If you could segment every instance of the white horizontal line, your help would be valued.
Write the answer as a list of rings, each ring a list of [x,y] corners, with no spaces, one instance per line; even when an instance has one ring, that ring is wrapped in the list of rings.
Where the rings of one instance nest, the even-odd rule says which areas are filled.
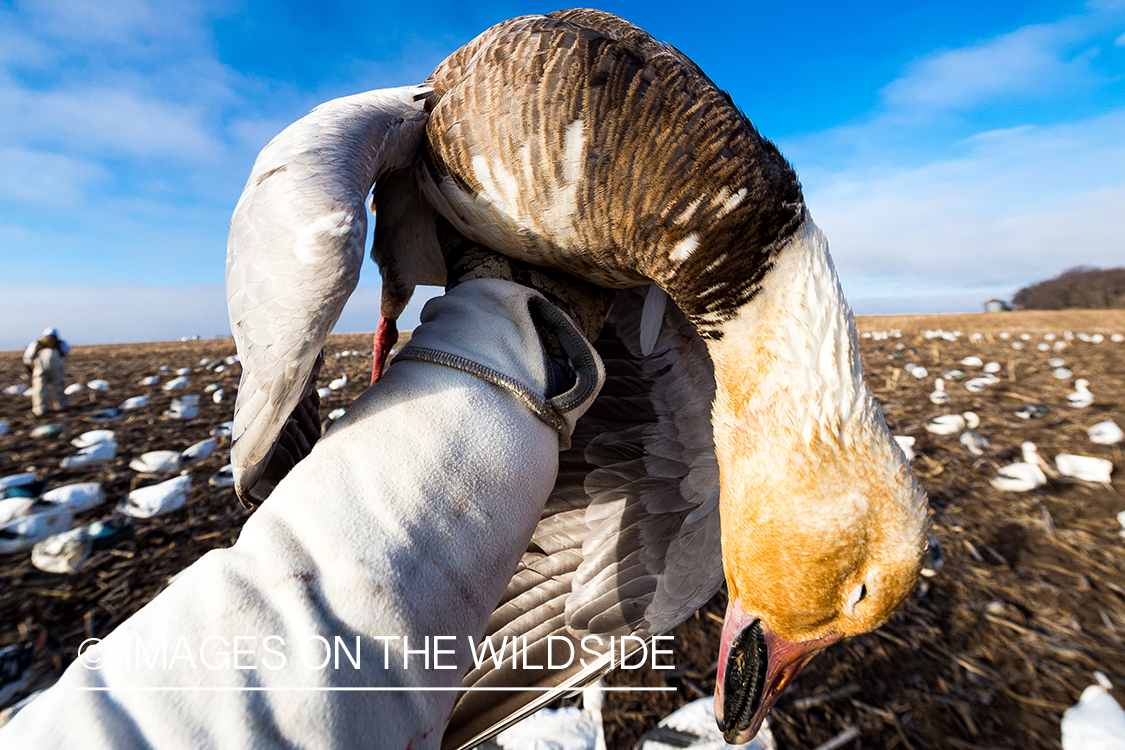
[[[544,688],[522,687],[475,687],[471,688],[451,687],[129,687],[75,687],[76,691],[97,692],[122,692],[126,691],[157,692],[289,692],[297,691],[324,692],[458,692],[548,692],[552,691],[565,692],[582,689],[573,687],[556,687]],[[608,692],[663,692],[676,691],[677,687],[603,687],[602,690]]]

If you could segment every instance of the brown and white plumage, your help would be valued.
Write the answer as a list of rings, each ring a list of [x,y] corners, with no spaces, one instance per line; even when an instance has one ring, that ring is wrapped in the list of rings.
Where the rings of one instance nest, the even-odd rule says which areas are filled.
[[[450,56],[427,81],[425,138],[414,159],[404,155],[375,185],[376,257],[384,278],[383,315],[396,318],[415,284],[444,281],[436,224],[439,217],[467,237],[504,254],[619,289],[656,283],[672,298],[661,313],[662,296],[622,290],[598,346],[607,362],[608,385],[576,430],[573,448],[560,457],[560,477],[535,537],[490,625],[490,632],[530,635],[663,632],[684,619],[720,586],[720,559],[731,599],[721,647],[716,712],[729,739],[747,740],[790,679],[815,653],[840,637],[870,630],[885,621],[910,590],[921,564],[926,536],[926,501],[862,379],[855,329],[822,236],[807,214],[796,175],[778,152],[688,58],[618,18],[596,11],[576,10],[504,21]],[[469,692],[454,713],[447,744],[454,747],[535,704],[535,696]],[[259,392],[304,389],[316,353],[306,344],[291,374],[279,365],[264,376],[244,354],[245,378],[260,378]],[[270,438],[253,416],[237,439],[259,441],[231,457],[247,489],[250,461]],[[596,670],[534,677],[547,684],[573,685],[594,678]],[[476,685],[526,676],[479,670],[466,679]],[[235,334],[253,341],[272,337],[247,325]],[[366,189],[369,168],[353,196],[338,200],[353,205]],[[232,225],[231,257],[242,254]],[[301,189],[317,193],[315,179]]]

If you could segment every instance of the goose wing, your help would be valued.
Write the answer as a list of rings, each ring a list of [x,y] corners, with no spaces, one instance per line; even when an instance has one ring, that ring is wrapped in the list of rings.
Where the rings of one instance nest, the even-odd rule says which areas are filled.
[[[358,281],[367,227],[364,200],[377,178],[411,163],[421,143],[427,117],[422,102],[431,90],[418,86],[374,91],[330,101],[288,127],[261,151],[233,215],[228,243],[226,277],[229,317],[243,371],[235,407],[232,454],[237,494],[244,500],[263,500],[294,464],[306,455],[319,435],[318,401],[315,388],[323,344]]]
[[[717,503],[719,484],[710,420],[715,384],[705,344],[675,304],[667,304],[650,356],[642,355],[641,336],[645,289],[620,290],[596,346],[608,373],[602,393],[576,427],[571,448],[560,455],[559,478],[530,544],[486,631],[498,652],[507,637],[510,655],[499,666],[489,657],[467,675],[462,687],[534,687],[526,692],[470,691],[461,695],[442,743],[446,749],[471,747],[575,687],[590,683],[614,665],[609,636],[632,635],[642,639],[671,630],[705,603],[723,583]],[[531,665],[548,665],[548,647],[556,664],[574,659],[561,669],[513,669],[510,648],[518,637],[522,659]]]

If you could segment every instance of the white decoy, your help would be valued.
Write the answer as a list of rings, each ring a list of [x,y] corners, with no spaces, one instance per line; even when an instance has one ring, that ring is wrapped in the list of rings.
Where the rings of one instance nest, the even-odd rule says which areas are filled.
[[[80,383],[75,383],[67,386],[64,390],[64,395],[74,395],[85,390],[86,390],[86,386]]]
[[[1036,349],[1039,351],[1044,352],[1050,351],[1050,345],[1042,342],[1036,345]]]
[[[9,488],[16,487],[33,483],[38,480],[38,474],[34,471],[29,471],[16,474],[0,477],[0,492]]]
[[[220,469],[220,470],[210,477],[209,484],[216,487],[225,488],[234,486],[234,480],[233,465],[227,464]]]
[[[180,471],[182,461],[180,452],[168,450],[158,450],[144,453],[131,460],[129,466],[133,470],[141,473],[158,474],[174,473]]]
[[[4,389],[4,395],[17,396],[22,395],[26,392],[28,392],[29,386],[26,384],[15,384]]]
[[[483,748],[509,750],[606,750],[602,711],[604,700],[603,684],[601,680],[582,690],[582,707],[565,707],[558,709],[543,709],[497,734],[490,742],[479,747]],[[716,724],[712,718],[712,728]]]
[[[1060,357],[1052,357],[1048,362],[1049,366],[1053,368],[1058,368],[1062,367],[1066,364],[1066,360]]]
[[[988,363],[984,365],[983,370],[985,373],[994,374],[1000,372],[1002,366],[998,363],[993,361]]]
[[[204,389],[204,394],[210,394],[222,388],[221,384],[213,383],[208,385]]]
[[[741,748],[745,750],[776,750],[777,746],[768,722],[764,722],[758,734],[747,745],[731,745],[726,742],[716,726],[713,700],[709,698],[700,698],[685,705],[660,721],[655,729],[645,733],[636,745],[636,750],[725,750],[729,748]]]
[[[1075,381],[1075,386],[1076,390],[1067,395],[1067,401],[1070,406],[1076,408],[1085,408],[1091,405],[1093,401],[1093,396],[1088,388],[1089,382],[1085,379],[1080,378]]]
[[[0,525],[2,525],[19,518],[29,515],[38,500],[33,497],[28,497],[16,496],[14,497],[6,497],[0,500]]]
[[[969,356],[961,360],[960,364],[966,367],[979,367],[983,366],[983,362],[981,358],[977,356]]]
[[[70,443],[75,447],[80,448],[84,448],[102,443],[117,443],[116,434],[113,430],[103,429],[98,429],[85,432],[73,439]]]
[[[935,381],[935,390],[929,394],[929,400],[936,405],[943,405],[949,402],[949,396],[944,389],[944,380],[938,377]]]
[[[212,360],[209,358],[202,358],[199,362],[200,366],[206,367],[212,364]]]
[[[159,384],[160,380],[160,376],[148,376],[138,381],[138,384],[144,386],[150,386]]]
[[[173,379],[165,383],[161,388],[165,391],[182,390],[191,382],[189,377],[181,376]]]
[[[942,415],[938,416],[926,423],[925,428],[928,432],[938,435],[950,435],[959,433],[964,430],[967,426],[972,429],[979,425],[979,419],[974,412],[965,412],[964,414]]]
[[[117,506],[118,512],[137,518],[149,518],[165,514],[183,507],[191,490],[192,484],[190,475],[184,474],[157,484],[139,488],[131,491]]]
[[[171,372],[171,370],[170,366],[166,365],[162,365],[158,368],[158,372]]]
[[[40,496],[40,500],[54,505],[67,507],[75,514],[97,507],[105,503],[106,499],[102,483],[98,482],[83,482],[61,486],[45,492]]]
[[[990,482],[993,487],[1005,491],[1020,492],[1031,491],[1046,484],[1047,479],[1042,467],[1043,462],[1034,443],[1024,441],[1021,446],[1023,457],[1023,461],[1010,464],[1000,469]]]
[[[344,374],[330,382],[328,386],[331,391],[340,390],[347,386],[348,382],[349,382],[347,373]]]
[[[915,458],[916,454],[913,447],[916,442],[916,438],[912,436],[893,435],[893,438],[902,450],[907,461],[911,461]]]
[[[218,439],[213,437],[197,442],[182,452],[182,459],[185,465],[189,466],[201,462],[209,457],[218,446]]]
[[[1119,443],[1125,440],[1125,432],[1114,421],[1108,420],[1096,424],[1090,427],[1087,432],[1091,441],[1097,444],[1107,445],[1111,445]]]
[[[1078,703],[1064,712],[1060,725],[1062,750],[1120,750],[1125,747],[1125,711],[1109,692],[1113,685],[1104,674],[1095,671],[1096,684],[1088,686],[1083,692]]]
[[[117,443],[98,443],[81,449],[78,453],[61,460],[60,467],[64,469],[77,469],[86,468],[101,464],[111,460],[116,456]]]
[[[1071,370],[1067,368],[1063,367],[1059,367],[1052,371],[1052,376],[1057,379],[1061,380],[1065,380],[1070,378],[1073,374]]]
[[[326,387],[322,387],[317,389],[318,396],[322,399],[325,399],[333,395],[334,391],[330,388]]]
[[[959,441],[973,456],[982,456],[989,446],[989,441],[982,435],[974,429],[970,429],[960,434]]]
[[[55,534],[61,533],[69,529],[73,521],[73,513],[65,506],[38,503],[33,505],[29,511],[0,525],[0,554],[18,552],[30,549],[37,542]]]
[[[225,390],[221,388],[213,392],[212,397],[212,401],[217,404],[222,403],[225,398]]]
[[[1111,461],[1101,458],[1062,453],[1055,456],[1055,464],[1060,474],[1085,482],[1107,485],[1111,484],[1111,474],[1113,470],[1113,465]]]
[[[81,527],[50,536],[36,543],[32,548],[31,559],[33,565],[44,572],[70,574],[76,573],[89,558],[93,544],[87,527]]]
[[[1052,333],[1046,333],[1043,337],[1046,341],[1050,342],[1055,340],[1058,338],[1056,334]]]
[[[622,631],[663,632],[691,614],[721,582],[725,566],[731,603],[721,641],[738,651],[764,644],[795,668],[833,638],[868,631],[884,621],[910,591],[924,551],[926,514],[924,498],[863,381],[855,331],[822,235],[806,212],[796,175],[729,100],[681,54],[613,16],[588,9],[510,20],[486,32],[442,63],[424,86],[373,92],[326,103],[279,135],[260,153],[232,219],[227,268],[229,314],[243,371],[236,404],[232,458],[240,497],[261,499],[307,450],[319,432],[309,411],[324,342],[358,276],[367,219],[362,199],[377,184],[375,250],[385,290],[372,371],[380,373],[400,314],[416,285],[446,282],[441,242],[466,238],[494,251],[620,290],[606,326],[605,355],[623,359],[645,386],[659,388],[676,425],[624,434],[589,415],[575,443],[602,465],[581,464],[601,482],[629,478],[605,528],[565,551],[570,565],[579,565],[572,592],[539,598],[534,613],[566,627],[568,615],[586,616],[601,605],[638,614]],[[641,582],[621,558],[631,543],[619,512],[630,506],[647,518],[665,503],[646,483],[657,478],[680,506],[660,529],[686,535],[680,519],[708,528],[652,562],[658,569],[685,553],[703,583],[673,607],[656,589],[666,578],[647,570]],[[763,701],[749,700],[743,683],[723,694],[729,657],[715,675],[731,738],[749,739],[790,675],[770,659]],[[577,607],[593,578],[642,591],[625,606],[611,593]],[[481,720],[483,693],[467,693],[452,720],[461,728]],[[656,310],[660,294],[626,290],[656,282],[671,298],[664,315]],[[778,469],[796,460],[816,467],[816,479]],[[589,499],[583,484],[567,487],[576,472],[559,471],[561,485]],[[437,216],[451,225],[439,241]],[[626,85],[603,87],[606,75]],[[665,440],[680,446],[668,457]],[[628,460],[619,445],[636,447]]]
[[[211,429],[211,435],[220,439],[231,438],[233,426],[233,421],[227,421]]]
[[[175,374],[178,376],[188,376],[191,372],[191,368],[187,367],[176,369]]]
[[[984,392],[987,385],[991,383],[983,378],[973,378],[964,382],[964,387],[968,392],[976,394]]]
[[[1111,334],[1111,341],[1115,343],[1120,343],[1125,342],[1125,335],[1119,333]]]
[[[108,391],[110,387],[109,382],[103,379],[97,379],[89,381],[86,385],[88,389],[98,391]]]
[[[143,396],[131,397],[118,406],[123,410],[132,410],[145,407],[149,402],[149,395],[141,395]]]

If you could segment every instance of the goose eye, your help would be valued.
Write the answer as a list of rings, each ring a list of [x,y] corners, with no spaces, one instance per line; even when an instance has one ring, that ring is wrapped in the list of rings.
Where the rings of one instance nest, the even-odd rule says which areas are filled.
[[[854,588],[849,596],[848,605],[849,611],[854,610],[858,603],[864,599],[867,593],[866,585],[861,583],[856,587]]]

